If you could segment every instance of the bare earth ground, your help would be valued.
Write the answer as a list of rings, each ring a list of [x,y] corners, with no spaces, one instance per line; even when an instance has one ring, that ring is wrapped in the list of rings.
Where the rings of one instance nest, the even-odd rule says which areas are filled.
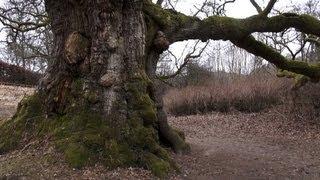
[[[172,117],[169,120],[171,125],[186,132],[186,137],[192,148],[192,152],[187,155],[172,155],[181,168],[181,174],[172,174],[169,179],[320,179],[320,126],[309,122],[296,122],[287,118],[278,110],[274,109],[266,112],[254,114],[244,114],[240,113],[228,114],[223,114],[215,113],[210,115],[181,117],[176,118]],[[52,149],[46,142],[35,142],[35,144],[29,144],[25,148],[0,156],[0,177],[8,177],[14,179],[17,177],[29,179],[155,179],[149,172],[144,170],[132,168],[109,170],[99,165],[81,170],[76,170],[68,167],[59,154]],[[16,88],[0,86],[0,117],[8,117],[23,94]],[[33,92],[30,88],[27,92]],[[10,92],[6,92],[8,88]],[[25,89],[21,91],[25,93]]]

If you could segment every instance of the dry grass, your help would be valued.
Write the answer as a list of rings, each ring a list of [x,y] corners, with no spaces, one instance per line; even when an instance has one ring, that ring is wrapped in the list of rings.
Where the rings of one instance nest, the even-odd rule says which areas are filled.
[[[277,104],[281,104],[284,100],[284,95],[287,91],[285,90],[290,88],[286,80],[270,76],[265,78],[257,77],[249,77],[239,78],[231,81],[207,83],[201,86],[189,86],[182,88],[172,89],[167,92],[164,98],[165,106],[170,114],[177,116],[186,115],[202,114],[215,111],[222,112],[228,112],[233,110],[237,110],[243,112],[258,112]]]
[[[0,85],[0,121],[11,117],[14,112],[15,112],[17,105],[25,95],[29,95],[33,93],[34,92],[34,88],[18,87],[12,86]]]
[[[180,166],[181,174],[173,174],[167,179],[197,179],[201,177],[205,179],[237,179],[241,176],[245,179],[252,177],[266,178],[283,176],[283,180],[297,176],[316,177],[306,179],[318,179],[319,165],[319,153],[320,125],[307,122],[294,121],[286,115],[294,111],[296,113],[300,111],[305,114],[300,118],[305,119],[305,115],[311,115],[310,111],[315,113],[320,101],[319,85],[309,85],[297,92],[297,96],[290,106],[285,102],[284,93],[291,88],[285,80],[260,78],[261,79],[243,79],[227,83],[214,83],[199,87],[193,86],[177,90],[170,90],[165,98],[167,105],[175,106],[179,99],[180,103],[191,102],[189,107],[198,110],[200,102],[215,104],[209,101],[218,102],[228,100],[228,109],[247,106],[251,108],[255,105],[271,102],[273,98],[278,97],[277,101],[285,104],[267,110],[263,112],[247,114],[234,111],[228,114],[214,113],[209,115],[176,117],[169,117],[170,125],[185,132],[187,140],[191,145],[192,149],[191,155],[171,155]],[[59,153],[49,146],[48,142],[44,141],[39,144],[31,144],[22,149],[0,156],[0,178],[43,179],[154,179],[150,172],[135,168],[121,168],[111,171],[99,165],[79,170],[70,168]],[[17,104],[25,94],[30,94],[35,90],[27,88],[0,86],[0,107],[14,111]],[[236,105],[230,106],[240,100],[247,102]],[[248,105],[249,101],[257,104]],[[307,113],[302,107],[309,109]],[[295,105],[300,102],[300,106]],[[191,104],[195,102],[199,104]]]
[[[320,107],[320,84],[312,84],[310,83],[305,86],[299,90],[297,91],[291,92],[288,106],[289,108],[289,117],[298,121],[308,122],[312,124],[319,124]]]

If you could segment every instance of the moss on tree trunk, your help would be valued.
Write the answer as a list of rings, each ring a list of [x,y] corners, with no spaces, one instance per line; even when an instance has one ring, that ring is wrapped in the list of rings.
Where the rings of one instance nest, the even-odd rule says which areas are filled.
[[[158,26],[150,20],[146,23],[147,17],[143,16],[142,9],[142,1],[119,1],[104,0],[100,1],[46,0],[47,11],[52,21],[52,29],[55,36],[55,60],[48,69],[46,76],[42,79],[36,94],[23,100],[20,104],[16,114],[12,119],[0,127],[0,153],[4,153],[20,146],[26,141],[37,139],[41,140],[48,137],[58,150],[64,154],[67,161],[72,166],[78,168],[100,162],[109,167],[134,166],[143,167],[150,170],[159,177],[164,177],[172,170],[177,168],[167,152],[167,147],[172,148],[177,152],[187,152],[189,148],[180,133],[170,128],[163,110],[161,98],[156,91],[154,81],[155,68],[159,55],[169,44],[162,38],[163,50],[159,51],[153,50],[156,43],[152,43],[156,37]]]

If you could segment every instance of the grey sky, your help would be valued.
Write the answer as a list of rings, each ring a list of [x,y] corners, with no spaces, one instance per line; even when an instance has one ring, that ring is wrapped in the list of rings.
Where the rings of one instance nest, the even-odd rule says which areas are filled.
[[[231,17],[238,18],[245,18],[253,15],[257,13],[255,9],[250,2],[250,0],[236,0],[235,3],[228,4],[226,7],[227,13],[226,15]],[[195,1],[189,0],[180,0],[178,4],[177,5],[176,10],[188,14],[193,14],[196,10],[193,5],[200,7],[203,1],[205,0],[199,0]],[[275,9],[280,10],[286,11],[288,12],[292,10],[291,4],[292,5],[297,5],[304,4],[309,0],[278,0],[278,1],[275,6]],[[170,46],[170,51],[178,57],[182,57],[186,54],[189,52],[184,50],[186,44],[189,43],[191,49],[193,43],[195,42],[194,41],[190,41],[186,42],[179,42],[174,44]],[[270,0],[256,0],[259,5],[263,7],[262,8],[266,6],[269,1]],[[211,47],[207,47],[209,51],[213,49],[215,45],[216,47],[218,42],[214,42],[216,43],[211,43]],[[248,64],[248,71],[250,71],[250,63],[253,63],[253,60],[249,60]],[[220,42],[220,45],[224,46],[229,42]],[[170,62],[173,63],[170,67],[174,67],[174,62]],[[226,62],[228,57],[226,55]],[[184,51],[184,55],[181,53]]]
[[[227,16],[238,18],[244,18],[256,14],[256,11],[252,5],[251,6],[250,0],[236,0],[235,3],[231,3],[226,6],[227,14]],[[206,1],[204,0],[180,0],[176,7],[178,11],[182,12],[186,14],[192,14],[197,10],[193,7],[195,6],[201,6],[202,2]],[[288,4],[292,5],[293,4],[297,5],[301,4],[305,4],[308,0],[278,0],[277,4],[276,4],[275,8],[280,10],[281,9],[286,11],[290,11],[291,10],[288,6]],[[169,48],[178,56],[180,56],[185,46],[186,42],[179,42],[181,43],[176,43]],[[269,0],[256,0],[261,7],[265,7]],[[4,39],[4,33],[0,31],[0,39]],[[0,5],[4,5],[2,4],[8,0],[0,0]],[[155,1],[157,0],[152,0]],[[1,23],[0,26],[1,28]]]
[[[256,11],[252,5],[251,6],[250,0],[237,0],[233,3],[231,3],[227,5],[227,15],[233,17],[239,18],[243,18],[247,17],[256,13]],[[201,6],[201,3],[205,1],[203,0],[180,0],[178,4],[177,9],[178,11],[183,12],[187,14],[196,10],[192,7],[195,5]],[[288,4],[296,4],[294,5],[302,4],[306,3],[309,0],[278,0],[277,4],[275,6],[276,9],[285,9],[290,11],[291,10],[286,7]],[[256,0],[260,6],[265,7],[268,2],[268,0]]]

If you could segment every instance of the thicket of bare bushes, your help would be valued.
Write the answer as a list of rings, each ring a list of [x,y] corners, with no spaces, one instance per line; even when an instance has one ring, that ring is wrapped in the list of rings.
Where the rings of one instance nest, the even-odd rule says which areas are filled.
[[[166,92],[164,99],[166,109],[169,114],[176,116],[199,114],[204,114],[214,112],[222,112],[226,113],[232,111],[238,111],[247,113],[258,112],[277,106],[278,112],[289,118],[299,120],[310,120],[315,123],[320,114],[320,85],[311,83],[296,91],[292,90],[293,80],[289,79],[276,77],[275,73],[272,69],[263,67],[259,70],[248,75],[243,75],[224,73],[204,73],[203,68],[200,74],[194,73],[188,75],[183,78],[180,77],[181,87],[169,88]],[[200,81],[195,81],[195,79],[203,79]]]
[[[308,121],[311,123],[319,123],[320,117],[319,119],[320,111],[320,84],[307,84],[307,85],[303,87],[297,91],[291,92],[291,96],[289,107],[291,107],[289,113],[293,119],[301,121]]]
[[[16,84],[31,85],[35,85],[38,83],[39,79],[41,76],[41,74],[31,71],[30,71],[18,66],[8,64],[2,61],[0,61],[0,83],[9,83]]]
[[[284,102],[284,99],[286,92],[285,90],[289,84],[284,80],[271,77],[261,79],[261,78],[253,76],[243,77],[239,77],[235,79],[223,81],[216,81],[207,79],[208,84],[198,85],[194,85],[181,88],[169,89],[165,96],[165,102],[168,112],[173,115],[178,116],[182,115],[201,114],[215,111],[222,112],[228,112],[233,110],[237,110],[243,112],[258,112],[264,109]]]

